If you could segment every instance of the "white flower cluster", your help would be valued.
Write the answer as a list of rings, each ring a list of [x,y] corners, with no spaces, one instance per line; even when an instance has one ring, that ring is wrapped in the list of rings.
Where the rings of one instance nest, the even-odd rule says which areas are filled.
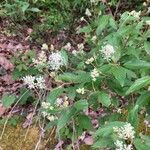
[[[79,88],[75,91],[78,93],[83,95],[85,93],[85,89],[83,88]]]
[[[114,129],[113,127],[114,133],[115,131],[120,139],[129,140],[127,139],[132,140],[134,139],[134,137],[135,133],[133,125],[132,127],[130,123],[126,123],[123,127],[114,127]]]
[[[48,50],[49,49],[47,44],[45,42],[43,45],[42,43],[42,48],[40,49],[44,50]]]
[[[58,71],[56,70],[61,69],[59,68],[66,65],[66,64],[62,55],[61,52],[54,52],[56,53],[52,53],[49,57],[49,61],[48,64],[50,65],[50,69],[53,70]]]
[[[104,59],[109,60],[111,59],[115,52],[114,47],[112,45],[108,44],[107,43],[104,47],[103,45],[101,52]]]
[[[90,0],[91,4],[97,5],[100,0]]]
[[[91,73],[92,80],[95,81],[96,81],[96,78],[99,77],[99,73],[97,69],[95,68],[94,68]]]
[[[46,117],[49,121],[53,121],[57,119],[58,119],[58,117],[54,115],[52,115],[46,112],[47,111],[42,111],[43,118],[44,117]],[[55,107],[51,106],[51,104],[47,102],[42,102],[42,104],[41,104],[43,108],[44,109],[49,110],[53,110],[54,108]]]
[[[35,59],[33,58],[32,60],[35,65],[40,66],[45,66],[46,65],[47,57],[44,51],[41,51],[39,54],[37,59]]]
[[[27,85],[29,89],[39,88],[40,89],[45,89],[46,87],[44,78],[40,76],[38,77],[33,76],[29,75],[25,77],[23,77],[23,81],[25,85]]]
[[[131,17],[132,16],[138,20],[140,19],[141,11],[137,12],[134,10],[128,13]]]
[[[85,44],[81,43],[77,45],[78,49],[79,50],[83,50],[84,49],[84,45]]]
[[[56,102],[56,106],[59,107],[63,108],[68,107],[69,103],[68,98],[66,95],[64,98],[57,98]]]
[[[64,49],[65,49],[69,51],[71,50],[71,43],[68,42],[64,47]]]
[[[87,64],[91,64],[94,60],[94,57],[90,57],[92,58],[87,59],[85,63]]]
[[[44,109],[48,109],[53,110],[54,108],[55,107],[51,106],[51,104],[47,102],[42,102],[42,104],[41,104]]]
[[[114,144],[115,144],[116,148],[115,150],[132,150],[133,148],[131,144],[127,144],[129,145],[123,143],[123,141],[121,141],[117,140]]]

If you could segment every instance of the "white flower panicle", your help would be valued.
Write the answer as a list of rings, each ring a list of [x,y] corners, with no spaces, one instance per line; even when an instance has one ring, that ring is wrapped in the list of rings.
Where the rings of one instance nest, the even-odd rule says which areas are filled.
[[[42,43],[42,48],[40,49],[44,50],[48,50],[49,49],[47,44],[45,42],[43,45]]]
[[[85,15],[89,16],[88,17],[92,16],[92,15],[89,9],[87,8],[86,7]]]
[[[91,39],[92,42],[95,43],[97,39],[97,36],[93,36]]]
[[[30,90],[31,89],[35,88],[35,77],[30,75],[29,75],[25,77],[23,77],[23,80],[24,84],[28,86]]]
[[[69,103],[68,98],[66,95],[64,98],[57,98],[56,101],[56,106],[59,107],[63,108],[68,107]]]
[[[71,50],[71,43],[68,42],[64,47],[64,49],[65,49],[69,51]]]
[[[95,68],[94,68],[91,73],[92,80],[95,81],[96,81],[96,78],[99,77],[99,73],[97,69]]]
[[[32,60],[34,64],[38,66],[42,66],[46,65],[47,57],[44,51],[41,51],[39,54],[37,59],[35,59],[33,58]]]
[[[137,12],[134,10],[128,13],[128,14],[132,16],[138,20],[140,19],[141,11]]]
[[[85,89],[83,88],[79,88],[75,91],[78,93],[83,95],[85,93]]]
[[[46,88],[45,83],[45,81],[43,77],[41,76],[37,77],[36,78],[36,82],[37,80],[36,86],[41,89],[45,89]]]
[[[92,58],[86,59],[88,60],[84,63],[89,64],[90,64],[94,61],[94,57],[90,57]]]
[[[114,47],[112,45],[108,44],[106,44],[106,45],[102,47],[101,53],[102,53],[104,59],[109,60],[111,59],[115,52]]]
[[[114,144],[115,144],[116,148],[115,150],[133,150],[133,148],[131,144],[127,144],[129,145],[123,143],[123,141],[121,141],[117,140]]]
[[[61,53],[62,52],[54,52],[56,53],[52,53],[49,57],[49,62],[48,63],[49,65],[51,70],[53,70],[57,71],[59,69],[61,69],[59,68],[66,65],[63,57]]]
[[[25,77],[23,77],[22,81],[23,79],[24,84],[28,86],[29,89],[39,88],[40,89],[45,89],[46,87],[44,78],[40,76],[41,77],[37,77],[29,75]]]
[[[114,129],[114,133],[115,131],[120,139],[129,140],[133,140],[134,138],[135,133],[133,125],[132,127],[130,123],[128,123],[126,124],[122,127],[116,127],[112,128]]]
[[[84,45],[85,44],[81,43],[77,45],[78,49],[79,50],[83,50],[84,49]]]
[[[47,102],[42,102],[42,104],[41,104],[44,109],[48,109],[53,110],[54,108],[55,107],[51,106],[51,104]]]

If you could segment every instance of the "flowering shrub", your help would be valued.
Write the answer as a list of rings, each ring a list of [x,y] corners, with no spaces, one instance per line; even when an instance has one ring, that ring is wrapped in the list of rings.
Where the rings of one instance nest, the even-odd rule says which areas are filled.
[[[71,51],[71,44],[68,43],[58,51],[53,47],[50,53],[48,45],[43,45],[40,52],[37,57],[32,59],[32,67],[38,71],[37,75],[31,71],[28,75],[23,77],[22,80],[27,88],[32,91],[33,97],[38,97],[39,101],[41,117],[45,119],[47,123],[47,128],[56,127],[56,132],[60,138],[70,138],[74,144],[82,134],[85,131],[93,135],[94,140],[93,149],[100,149],[109,148],[119,150],[131,150],[135,149],[140,150],[146,150],[150,149],[148,130],[150,126],[149,123],[150,89],[150,78],[149,74],[150,66],[150,44],[149,39],[150,35],[149,22],[150,17],[143,16],[141,12],[132,11],[121,14],[119,19],[116,21],[112,15],[108,15],[86,8],[85,13],[87,19],[81,19],[87,22],[87,25],[82,28],[78,28],[77,34],[83,33],[85,39],[84,43],[78,43],[76,46],[77,48]],[[100,107],[103,111],[100,115],[96,116],[97,122],[96,128],[92,123],[94,117],[90,115],[90,110],[95,111],[93,112],[99,111]],[[85,53],[85,42],[90,47],[90,51]],[[99,1],[90,0],[93,6],[98,5]],[[144,128],[140,129],[140,128],[144,123]],[[94,20],[91,16],[94,15]]]

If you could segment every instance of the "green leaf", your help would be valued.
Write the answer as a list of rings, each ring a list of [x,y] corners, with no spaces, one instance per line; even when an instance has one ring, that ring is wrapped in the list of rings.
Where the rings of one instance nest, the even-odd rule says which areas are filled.
[[[47,97],[47,101],[51,103],[52,105],[58,97],[64,92],[64,88],[56,88],[54,89],[49,93]]]
[[[101,138],[99,139],[98,139],[96,143],[94,143],[92,147],[98,149],[103,149],[111,146],[112,144],[112,139],[108,138]]]
[[[137,150],[149,150],[150,148],[150,147],[149,143],[146,143],[143,139],[137,138],[134,140],[134,146],[135,146]]]
[[[137,100],[135,105],[138,105],[139,107],[140,108],[144,106],[150,102],[150,92],[148,91],[149,92],[145,91],[147,92],[143,92]]]
[[[8,108],[15,102],[16,98],[16,96],[14,95],[9,95],[7,94],[2,97],[2,102],[3,106]]]
[[[56,77],[56,80],[59,80],[67,82],[78,83],[89,82],[91,79],[89,74],[85,72],[83,72],[79,74],[67,73],[62,74]]]
[[[79,100],[81,101],[77,101],[74,105],[75,108],[79,111],[80,110],[84,110],[88,108],[88,104],[87,100]]]
[[[121,86],[124,86],[125,81],[126,77],[126,69],[120,66],[115,66],[117,67],[114,67],[111,69],[112,73],[116,79],[117,81],[118,79],[118,83],[119,82]]]
[[[87,26],[86,26],[82,28],[79,29],[79,33],[90,33],[92,30],[91,26],[89,25]]]
[[[103,16],[101,16],[98,22],[98,26],[96,30],[96,34],[99,35],[101,34],[99,33],[101,33],[103,29],[105,29],[107,25],[109,22],[109,17],[111,16],[105,15]]]
[[[108,94],[103,91],[102,91],[98,93],[98,102],[100,102],[103,106],[108,107],[110,106],[111,102],[111,101]]]
[[[148,85],[149,83],[150,85],[150,77],[148,76],[144,76],[146,77],[143,77],[139,79],[137,79],[127,91],[126,94],[127,95],[142,88]]]
[[[70,108],[69,108],[62,112],[57,124],[57,129],[58,131],[64,127],[68,122],[69,124],[69,122],[74,115],[75,115],[76,111],[77,110],[73,107],[72,107]]]
[[[30,11],[35,12],[39,12],[42,11],[37,8],[31,8]]]
[[[92,129],[92,125],[91,121],[89,117],[85,115],[79,115],[78,118],[79,127],[83,129],[86,129],[91,130]]]
[[[132,69],[150,69],[150,62],[145,61],[141,60],[131,60],[133,61],[129,61],[124,64],[125,67]]]
[[[25,2],[24,1],[22,8],[21,6],[22,12],[24,12],[28,9],[29,5],[29,3]]]
[[[133,127],[137,128],[139,121],[138,114],[139,106],[137,105],[136,104],[132,110],[131,109],[128,115],[128,122],[130,122]]]
[[[113,131],[113,127],[117,127],[115,126],[120,127],[122,126],[126,123],[118,121],[113,121],[115,122],[111,122],[106,124],[102,127],[101,127],[96,131],[95,136],[103,137],[107,137],[110,136],[110,135]]]
[[[146,41],[144,43],[145,52],[146,50],[147,54],[149,54],[150,56],[150,42]]]
[[[63,59],[64,64],[67,66],[68,62],[68,56],[66,52],[67,51],[61,50],[61,55]]]

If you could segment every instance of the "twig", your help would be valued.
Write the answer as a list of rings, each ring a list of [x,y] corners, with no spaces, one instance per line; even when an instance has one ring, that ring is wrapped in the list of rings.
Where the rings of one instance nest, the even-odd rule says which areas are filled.
[[[121,4],[121,0],[119,0],[117,4],[116,9],[114,14],[114,18],[116,18],[120,4]]]

